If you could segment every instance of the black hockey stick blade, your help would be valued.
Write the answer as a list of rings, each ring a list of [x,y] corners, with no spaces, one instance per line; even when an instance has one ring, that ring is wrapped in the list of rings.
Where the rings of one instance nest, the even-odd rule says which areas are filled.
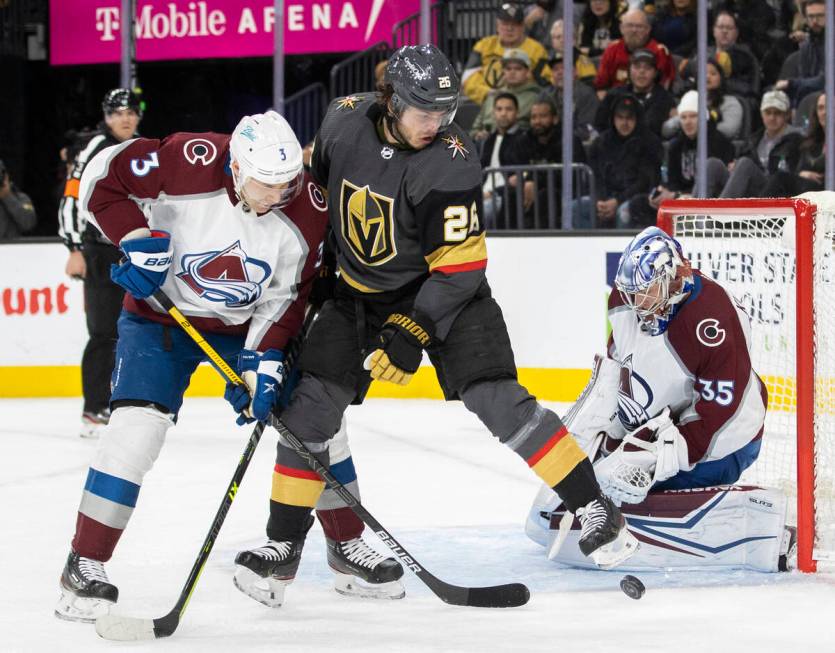
[[[518,607],[524,605],[529,601],[530,593],[528,587],[519,582],[490,587],[478,587],[468,589],[466,606],[476,607],[501,608]]]

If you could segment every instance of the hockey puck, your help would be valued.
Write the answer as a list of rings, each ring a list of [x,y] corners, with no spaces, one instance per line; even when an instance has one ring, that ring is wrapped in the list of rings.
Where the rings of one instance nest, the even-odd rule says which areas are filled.
[[[643,583],[636,577],[632,575],[625,575],[620,582],[620,588],[630,598],[637,600],[641,599],[645,593],[646,589]]]

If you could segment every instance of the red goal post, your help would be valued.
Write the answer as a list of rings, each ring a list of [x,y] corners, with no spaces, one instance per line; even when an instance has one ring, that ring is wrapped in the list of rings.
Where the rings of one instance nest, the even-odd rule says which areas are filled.
[[[835,193],[811,193],[795,199],[693,199],[665,201],[658,210],[658,226],[681,241],[685,254],[697,269],[723,283],[748,312],[752,323],[752,360],[755,370],[764,378],[769,391],[769,407],[761,454],[756,463],[743,474],[742,481],[777,487],[797,496],[796,515],[789,513],[790,524],[795,516],[798,530],[798,568],[809,573],[817,570],[819,561],[835,562],[835,371],[835,345],[828,341],[835,339],[835,255]]]

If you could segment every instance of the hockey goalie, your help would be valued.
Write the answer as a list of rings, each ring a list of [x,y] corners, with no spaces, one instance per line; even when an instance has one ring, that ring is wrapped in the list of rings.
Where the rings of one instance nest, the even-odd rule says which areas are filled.
[[[794,529],[785,526],[787,499],[779,490],[734,484],[759,455],[767,405],[767,389],[750,364],[750,319],[721,285],[692,268],[677,240],[651,226],[636,236],[621,256],[608,308],[612,331],[606,357],[596,357],[591,380],[564,422],[589,454],[602,490],[621,506],[631,531],[642,545],[629,562],[630,569],[713,567],[744,567],[765,571],[785,570],[794,542]],[[549,558],[572,566],[591,567],[577,548],[578,523],[548,492],[538,493],[527,519],[526,533],[545,548]]]

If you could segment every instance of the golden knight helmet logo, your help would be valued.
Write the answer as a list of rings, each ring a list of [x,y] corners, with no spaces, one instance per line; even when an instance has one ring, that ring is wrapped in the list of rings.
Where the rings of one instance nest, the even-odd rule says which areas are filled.
[[[343,179],[340,202],[341,229],[343,238],[349,245],[356,257],[364,264],[370,266],[381,265],[398,254],[394,242],[393,199],[371,191],[368,185],[358,187]]]

